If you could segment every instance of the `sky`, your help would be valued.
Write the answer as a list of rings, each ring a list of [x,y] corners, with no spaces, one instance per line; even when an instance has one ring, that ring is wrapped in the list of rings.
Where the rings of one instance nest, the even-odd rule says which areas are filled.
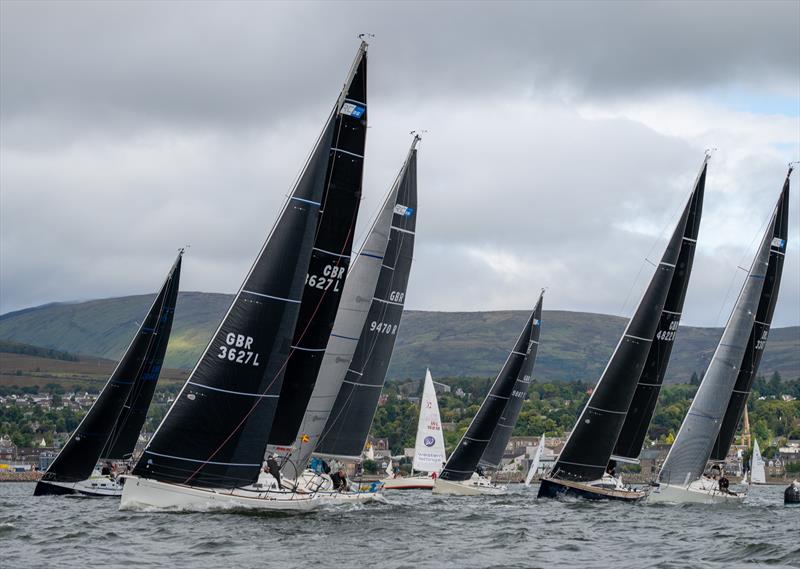
[[[541,288],[547,288],[544,308],[631,315],[694,182],[707,148],[713,148],[697,252],[682,323],[700,326],[723,326],[785,179],[788,162],[800,159],[800,2],[336,2],[5,2],[0,3],[0,314],[40,304],[155,292],[181,246],[190,244],[182,272],[182,290],[235,293],[256,255],[339,93],[362,33],[374,34],[369,47],[369,122],[359,236],[378,207],[408,151],[412,130],[424,131],[418,157],[419,202],[415,259],[405,307],[430,311],[532,309]],[[800,175],[792,175],[789,243],[775,326],[800,325]]]

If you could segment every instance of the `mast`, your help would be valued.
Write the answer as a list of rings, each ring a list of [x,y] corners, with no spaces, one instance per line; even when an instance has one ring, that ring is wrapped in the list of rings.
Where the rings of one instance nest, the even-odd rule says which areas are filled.
[[[659,264],[644,294],[594,390],[569,436],[564,447],[551,471],[551,477],[575,481],[587,482],[600,479],[605,472],[633,397],[661,317],[678,260],[686,226],[690,216],[694,194],[691,194]]]
[[[659,481],[674,485],[684,485],[700,478],[710,457],[737,378],[752,330],[768,266],[778,212],[776,207],[751,267],[709,366],[659,474]]]
[[[404,173],[398,184],[397,202],[393,210],[389,239],[367,317],[359,334],[355,351],[314,453],[325,456],[356,458],[361,454],[375,413],[401,321],[413,258],[417,212],[417,151],[413,143]]]
[[[391,233],[395,211],[398,207],[413,211],[414,207],[403,203],[408,196],[399,194],[420,138],[415,135],[409,152],[362,246],[351,267],[343,290],[340,304],[316,382],[291,451],[283,456],[281,471],[286,478],[295,480],[307,466],[311,456],[319,441],[357,347],[375,293]]]
[[[321,212],[292,344],[292,351],[287,365],[269,440],[270,445],[291,445],[296,439],[318,376],[342,295],[350,265],[353,239],[362,192],[363,169],[367,127],[367,43],[362,41],[339,100],[339,112],[334,119],[332,147],[325,177],[325,192],[322,199]]]
[[[47,494],[47,482],[60,482],[73,483],[88,479],[98,461],[112,445],[111,438],[127,429],[126,416],[123,412],[124,407],[131,399],[132,389],[146,381],[155,384],[159,374],[170,331],[179,282],[181,254],[179,254],[134,337],[96,400],[43,476],[35,491],[35,495]]]
[[[298,344],[295,331],[315,243],[320,225],[320,207],[326,196],[332,207],[334,192],[327,191],[336,178],[328,178],[330,162],[340,158],[334,143],[340,113],[359,118],[366,110],[340,95],[293,189],[268,237],[220,325],[134,469],[134,475],[159,481],[213,488],[233,488],[253,483],[258,477],[289,359]]]
[[[689,203],[688,219],[685,226],[675,269],[663,309],[655,333],[652,337],[649,352],[611,458],[629,462],[637,460],[642,448],[656,405],[678,329],[692,269],[702,212],[703,201],[709,155],[707,154],[695,181]]]
[[[532,373],[537,354],[541,329],[542,306],[544,290],[542,290],[533,312],[533,321],[531,337],[531,348],[524,361],[517,376],[516,381],[512,389],[510,397],[506,403],[499,421],[486,448],[479,462],[480,466],[495,467],[499,466],[508,443],[511,437],[532,381]]]
[[[759,367],[768,336],[779,292],[788,236],[789,198],[789,190],[792,168],[790,165],[776,209],[776,217],[773,229],[769,260],[756,314],[742,362],[720,430],[711,455],[711,460],[724,460],[733,441],[737,427],[746,407],[748,398]]]
[[[456,481],[464,481],[470,479],[491,439],[519,377],[525,368],[533,365],[530,356],[534,345],[531,340],[533,334],[535,314],[532,312],[505,363],[478,411],[447,462],[439,477],[443,480]]]

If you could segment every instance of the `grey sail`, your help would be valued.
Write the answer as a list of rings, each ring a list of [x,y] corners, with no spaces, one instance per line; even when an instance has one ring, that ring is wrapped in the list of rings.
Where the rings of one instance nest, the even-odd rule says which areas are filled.
[[[660,262],[644,294],[592,394],[551,471],[551,478],[581,482],[590,482],[601,478],[606,470],[649,353],[652,342],[662,315],[678,259],[695,192],[689,198]],[[540,488],[540,497],[547,490],[544,484]]]
[[[704,471],[722,423],[742,362],[754,322],[769,261],[775,218],[774,213],[712,359],[660,472],[659,479],[663,484],[684,485],[700,478]]]
[[[317,380],[301,423],[300,429],[291,451],[280,458],[282,476],[295,480],[306,467],[319,441],[353,357],[374,296],[390,236],[393,219],[398,206],[405,208],[408,204],[400,203],[398,190],[405,178],[409,164],[416,151],[416,145],[420,138],[415,136],[408,155],[377,216],[352,266],[344,287],[339,307]],[[267,452],[278,450],[272,447]]]

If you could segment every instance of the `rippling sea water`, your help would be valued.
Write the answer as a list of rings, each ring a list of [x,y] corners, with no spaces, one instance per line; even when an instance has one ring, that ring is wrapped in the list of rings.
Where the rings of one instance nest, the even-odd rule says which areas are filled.
[[[393,568],[483,567],[522,568],[544,567],[673,568],[800,567],[800,508],[783,507],[781,486],[754,487],[743,506],[666,505],[541,501],[535,499],[537,488],[511,487],[508,495],[497,497],[445,497],[419,491],[386,493],[386,503],[341,505],[306,514],[280,516],[257,513],[150,513],[118,512],[116,499],[33,497],[33,483],[0,483],[0,567],[155,567],[244,568],[250,567]]]

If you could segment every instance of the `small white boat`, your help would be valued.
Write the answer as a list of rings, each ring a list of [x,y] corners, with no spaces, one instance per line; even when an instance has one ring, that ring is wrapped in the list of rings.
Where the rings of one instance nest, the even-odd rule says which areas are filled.
[[[468,496],[485,495],[501,495],[507,492],[506,486],[498,485],[492,483],[490,478],[473,473],[470,479],[462,481],[452,481],[440,479],[436,479],[434,484],[433,491],[434,494],[443,494]]]
[[[40,493],[55,495],[77,495],[97,497],[116,497],[121,496],[123,487],[116,479],[106,475],[102,475],[97,469],[92,474],[90,478],[77,482],[44,481],[40,481],[37,487]]]
[[[731,504],[742,503],[747,493],[733,493],[720,491],[717,481],[704,476],[685,486],[680,486],[662,483],[652,489],[647,499],[648,503],[691,503],[714,504],[727,503]]]
[[[753,452],[751,458],[750,481],[751,484],[766,484],[765,462],[762,458],[757,440],[754,440]]]
[[[535,475],[538,471],[541,459],[541,457],[545,444],[545,434],[543,433],[540,439],[539,443],[535,452],[533,460],[525,480],[525,486],[530,486],[531,482]]]

